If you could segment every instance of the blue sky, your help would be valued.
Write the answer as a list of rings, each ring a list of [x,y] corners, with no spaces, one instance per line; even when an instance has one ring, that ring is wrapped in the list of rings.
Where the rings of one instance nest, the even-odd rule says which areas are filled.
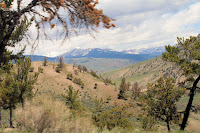
[[[34,52],[34,54],[50,56],[56,56],[66,52],[67,51],[74,48],[109,48],[120,51],[127,49],[144,48],[158,46],[162,46],[170,44],[176,44],[176,37],[188,37],[192,35],[197,36],[200,30],[200,4],[199,0],[122,0],[99,0],[99,8],[103,9],[105,14],[117,20],[118,21],[113,22],[116,24],[116,28],[108,29],[99,28],[97,33],[91,33],[96,37],[94,38],[87,34],[82,34],[78,36],[73,36],[62,45],[60,45],[62,39],[53,39],[52,38],[53,42],[43,38]],[[28,46],[25,54],[31,54],[31,48],[32,47]],[[30,32],[34,35],[35,31],[34,26],[30,28]],[[49,30],[48,32],[53,35],[55,35],[56,30]],[[58,27],[57,30],[62,29],[62,27]]]

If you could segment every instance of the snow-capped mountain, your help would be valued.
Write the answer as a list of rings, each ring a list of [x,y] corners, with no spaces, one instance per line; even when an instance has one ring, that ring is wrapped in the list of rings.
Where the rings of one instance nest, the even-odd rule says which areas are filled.
[[[73,49],[69,51],[62,55],[60,56],[63,56],[65,58],[81,58],[85,57],[100,58],[116,58],[127,59],[131,59],[137,61],[137,62],[146,60],[156,57],[156,55],[152,55],[143,53],[144,54],[131,54],[129,53],[116,51],[111,49],[103,48],[96,48],[80,49],[77,48]]]
[[[69,51],[62,55],[65,58],[73,58],[86,57],[90,57],[101,58],[109,56],[111,56],[111,59],[115,54],[115,56],[119,55],[123,55],[125,54],[111,49],[105,48],[90,48],[84,49],[76,48],[74,49],[73,49]]]
[[[71,57],[84,56],[88,54],[92,49],[93,48],[84,49],[76,48],[74,49],[73,49],[69,51],[62,55],[64,57]]]
[[[122,51],[121,52],[106,48],[90,48],[84,49],[76,48],[69,51],[62,55],[60,55],[64,57],[65,58],[77,58],[86,57],[103,58],[133,58],[134,56],[137,57],[146,55],[159,56],[164,52],[165,52],[165,50],[164,46],[161,47],[144,48],[138,49],[130,49]]]
[[[147,54],[160,56],[164,51],[165,53],[165,47],[163,46],[159,46],[161,47],[154,47],[148,48],[134,49],[129,49],[122,51],[123,53],[130,54]]]

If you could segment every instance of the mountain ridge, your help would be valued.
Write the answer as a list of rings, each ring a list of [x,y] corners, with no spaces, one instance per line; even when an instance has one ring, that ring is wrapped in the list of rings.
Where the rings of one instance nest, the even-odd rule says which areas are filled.
[[[141,61],[153,58],[157,56],[160,56],[164,51],[164,47],[155,47],[157,48],[151,47],[153,48],[134,49],[124,50],[120,52],[118,51],[107,48],[88,48],[84,49],[76,48],[69,51],[61,55],[62,56],[65,58],[79,58],[86,57],[103,58],[112,58],[135,59]]]
[[[154,58],[161,55],[162,51],[161,48],[141,49],[139,49],[139,53],[137,54],[130,54],[125,51],[120,51],[122,52],[117,51],[107,48],[84,48],[86,49],[75,48],[61,55],[63,58],[65,63],[74,64],[74,63],[83,65],[93,70],[98,71],[98,73],[100,73],[117,69],[133,64],[147,60]],[[26,55],[32,59],[32,61],[44,61],[44,57],[46,56],[32,55]],[[57,57],[48,57],[48,62],[58,62],[60,56],[55,56]],[[147,54],[145,54],[145,50]],[[144,54],[139,54],[142,53]]]

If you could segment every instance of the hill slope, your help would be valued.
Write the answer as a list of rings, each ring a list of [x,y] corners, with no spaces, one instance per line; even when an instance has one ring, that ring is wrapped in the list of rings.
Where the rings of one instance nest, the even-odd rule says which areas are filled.
[[[74,64],[74,63],[82,65],[87,67],[87,68],[92,70],[97,71],[97,73],[107,72],[110,71],[121,68],[128,66],[135,63],[138,63],[133,60],[125,59],[120,59],[112,58],[114,59],[102,58],[90,58],[84,57],[86,58],[66,58],[65,57],[64,62],[70,64]]]
[[[181,78],[180,71],[176,66],[168,62],[163,61],[161,58],[162,57],[157,57],[157,58],[149,60],[134,64],[124,68],[119,69],[104,73],[101,75],[105,78],[109,78],[110,79],[117,84],[119,84],[121,80],[122,77],[126,77],[126,81],[132,83],[137,82],[145,88],[147,82],[152,82],[156,81],[159,77],[166,75],[166,76],[170,76],[176,79],[180,79]]]
[[[92,76],[88,73],[78,72],[78,75],[76,75],[74,71],[78,71],[77,68],[73,68],[73,66],[68,64],[66,64],[60,74],[55,71],[56,63],[48,63],[48,66],[42,66],[42,62],[33,62],[32,65],[34,67],[34,71],[37,72],[39,66],[40,67],[44,69],[43,73],[40,73],[36,87],[37,89],[38,87],[40,91],[41,90],[48,92],[50,91],[56,95],[65,94],[68,89],[68,86],[71,85],[74,89],[79,90],[79,93],[81,97],[84,96],[88,96],[95,99],[96,98],[101,99],[99,98],[103,98],[105,101],[110,95],[112,100],[117,100],[118,89],[114,88],[116,87],[112,85],[106,85],[100,80]],[[85,87],[83,88],[73,82],[73,80],[71,80],[67,79],[67,74],[71,74],[73,75],[73,79],[76,78],[80,78],[83,83],[84,83]],[[94,89],[94,84],[97,83],[98,85],[97,89]]]
[[[59,73],[55,72],[55,66],[58,64],[52,63],[48,63],[48,66],[42,66],[42,62],[33,62],[32,65],[37,72],[37,67],[42,67],[45,71],[42,73],[40,73],[37,85],[35,86],[44,92],[50,91],[54,96],[58,96],[61,94],[65,94],[67,89],[69,85],[73,85],[74,89],[79,90],[80,94],[80,97],[85,97],[93,99],[99,98],[98,99],[102,98],[106,101],[107,97],[111,97],[111,100],[109,104],[122,103],[131,101],[125,101],[117,98],[119,91],[116,86],[110,85],[106,85],[100,80],[92,76],[88,73],[78,72],[78,76],[73,72],[78,70],[71,65],[66,64],[63,70]],[[158,58],[138,63],[125,68],[109,72],[104,74],[103,76],[108,77],[115,81],[115,82],[119,83],[123,76],[127,77],[127,81],[132,82],[139,82],[139,84],[145,86],[147,82],[153,82],[161,76],[170,75],[175,77],[180,76],[178,69],[171,64],[163,61],[159,56]],[[192,131],[196,132],[200,129],[195,126],[199,124],[199,116],[191,112],[190,122],[187,127],[187,131]],[[74,78],[80,78],[84,82],[85,86],[83,89],[79,86],[70,80],[66,78],[69,73],[73,74]],[[184,110],[188,100],[188,96],[181,98],[178,104],[178,109]],[[195,96],[194,104],[198,104],[199,98],[199,94]],[[133,110],[135,111],[134,114],[140,114],[137,106]],[[97,83],[98,85],[97,89],[94,89],[94,84]],[[158,130],[163,130],[162,128]]]
[[[55,71],[56,63],[48,63],[48,66],[42,66],[42,62],[33,62],[31,67],[34,67],[34,71],[37,72],[39,67],[43,68],[43,73],[40,73],[37,84],[35,86],[38,90],[37,95],[31,100],[26,102],[26,107],[24,111],[19,108],[14,112],[17,117],[18,122],[26,122],[22,124],[27,125],[27,132],[31,125],[37,124],[42,125],[43,123],[37,119],[41,115],[42,120],[48,118],[53,121],[58,122],[57,125],[53,123],[52,125],[45,127],[51,131],[55,127],[62,129],[62,132],[99,132],[99,131],[92,122],[91,115],[92,112],[87,112],[75,113],[74,110],[70,110],[66,107],[65,102],[60,97],[63,93],[65,96],[68,85],[72,85],[74,89],[79,90],[79,94],[81,98],[81,102],[83,103],[82,99],[86,97],[88,101],[84,106],[90,105],[90,99],[93,100],[103,98],[104,102],[109,96],[111,99],[107,105],[113,105],[124,106],[120,103],[132,103],[133,107],[129,108],[132,114],[129,118],[136,129],[132,132],[143,132],[143,129],[141,129],[141,108],[134,99],[129,98],[128,100],[116,99],[119,91],[116,86],[110,85],[106,85],[99,79],[95,78],[88,73],[79,72],[76,75],[75,73],[78,69],[73,67],[72,65],[66,64],[60,74]],[[159,58],[135,64],[125,68],[104,74],[104,76],[108,75],[112,78],[120,81],[121,76],[127,76],[129,80],[134,78],[144,84],[146,80],[153,81],[160,76],[158,75],[171,74],[178,71],[174,69],[171,64],[162,61],[160,57]],[[186,132],[199,132],[200,115],[192,112],[189,119],[189,123],[187,127]],[[84,89],[67,78],[67,74],[72,74],[73,78],[80,78],[85,85]],[[181,99],[177,105],[179,110],[182,111],[185,107],[188,100],[188,96]],[[167,130],[165,126],[162,125],[166,123],[159,123],[157,132],[164,132]],[[199,93],[195,96],[194,104],[199,104]],[[172,129],[175,133],[175,131],[179,130],[179,127],[174,125]],[[19,133],[23,132],[16,128],[14,129],[10,129],[10,133],[19,130]],[[152,78],[148,78],[148,75],[152,76],[157,74],[157,77]],[[28,120],[24,121],[23,115],[26,114]],[[97,83],[98,85],[97,89],[94,89],[94,84]],[[116,132],[122,132],[126,131],[117,129]],[[60,127],[63,123],[66,127]],[[103,132],[115,132],[115,131],[108,131]],[[42,117],[44,113],[46,117]],[[171,68],[171,71],[167,70]],[[49,114],[46,112],[50,112]]]

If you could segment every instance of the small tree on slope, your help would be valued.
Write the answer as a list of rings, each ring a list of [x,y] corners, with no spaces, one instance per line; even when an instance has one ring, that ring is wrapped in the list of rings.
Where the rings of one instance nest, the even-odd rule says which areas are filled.
[[[16,64],[17,68],[17,72],[13,74],[16,76],[14,77],[17,82],[19,82],[19,86],[20,92],[19,99],[22,105],[22,109],[24,106],[24,99],[28,97],[31,97],[33,92],[34,91],[32,91],[34,87],[32,86],[36,83],[38,76],[39,73],[35,73],[31,75],[29,72],[29,71],[31,67],[31,62],[32,62],[30,58],[22,58],[16,61],[18,62]]]
[[[143,105],[143,109],[147,111],[149,116],[152,116],[159,120],[166,122],[167,124],[168,131],[170,131],[170,122],[174,122],[174,123],[178,122],[180,117],[180,113],[178,113],[176,107],[176,103],[184,93],[185,92],[184,89],[179,88],[175,87],[175,80],[165,77],[166,78],[162,78],[158,79],[156,83],[150,84],[150,82],[147,86],[148,90],[147,89],[147,93],[145,96],[145,105]]]

